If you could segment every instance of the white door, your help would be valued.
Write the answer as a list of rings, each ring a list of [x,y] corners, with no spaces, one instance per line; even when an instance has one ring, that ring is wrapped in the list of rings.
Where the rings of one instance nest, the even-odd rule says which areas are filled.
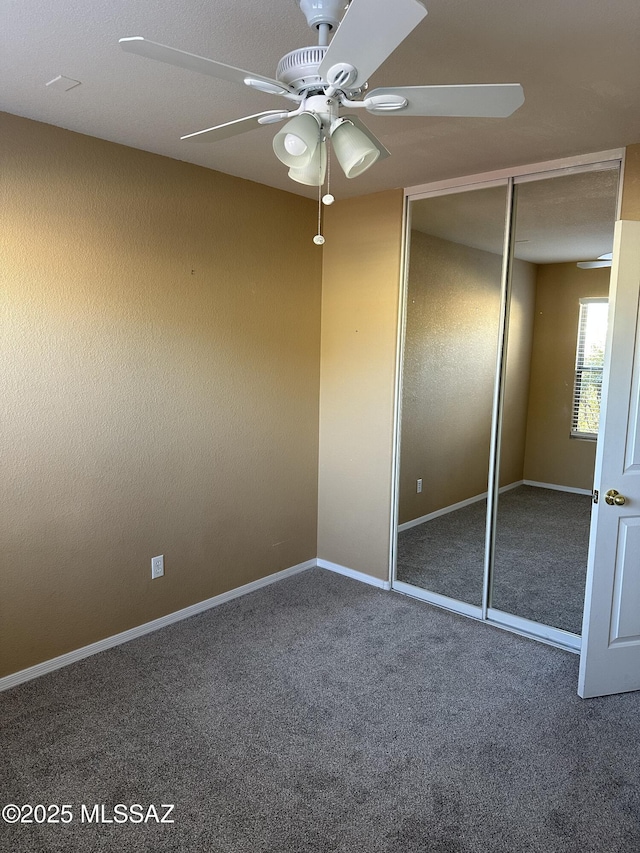
[[[611,283],[608,344],[603,377],[602,413],[595,468],[595,487],[599,493],[599,501],[593,508],[582,639],[578,693],[584,698],[640,689],[640,314],[640,222],[618,221],[616,225]],[[612,490],[618,493],[607,500],[607,492]]]

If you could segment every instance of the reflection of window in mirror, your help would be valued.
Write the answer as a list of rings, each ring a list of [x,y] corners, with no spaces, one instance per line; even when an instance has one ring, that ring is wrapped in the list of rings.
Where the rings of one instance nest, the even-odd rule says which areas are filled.
[[[594,440],[597,438],[600,415],[601,394],[608,312],[608,300],[604,298],[582,298],[580,302],[580,310],[577,342],[571,430],[571,437]]]

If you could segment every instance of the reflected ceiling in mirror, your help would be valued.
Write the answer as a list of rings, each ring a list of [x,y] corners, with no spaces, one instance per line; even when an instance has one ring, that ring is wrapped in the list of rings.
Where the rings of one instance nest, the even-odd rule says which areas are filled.
[[[612,249],[611,222],[615,219],[619,174],[617,161],[603,169],[578,172],[519,184],[516,191],[527,198],[526,208],[519,217],[515,255],[518,259],[540,264],[579,261],[595,258]],[[496,187],[482,192],[459,192],[439,197],[437,208],[427,199],[413,201],[411,207],[411,228],[454,242],[497,254],[502,254],[502,240],[488,224],[496,221],[496,217],[504,216],[504,187]]]

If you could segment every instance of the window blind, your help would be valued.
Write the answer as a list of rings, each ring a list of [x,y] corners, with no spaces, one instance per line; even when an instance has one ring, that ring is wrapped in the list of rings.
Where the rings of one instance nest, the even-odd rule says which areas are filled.
[[[572,437],[597,439],[600,416],[600,407],[608,311],[608,298],[585,298],[580,300],[580,305],[572,414],[571,433]]]

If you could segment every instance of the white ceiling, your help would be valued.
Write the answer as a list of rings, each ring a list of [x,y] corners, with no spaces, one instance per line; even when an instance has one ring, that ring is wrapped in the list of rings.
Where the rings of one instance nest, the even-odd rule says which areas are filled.
[[[124,53],[117,44],[120,37],[137,35],[272,77],[280,57],[294,48],[317,43],[295,0],[50,0],[3,0],[0,30],[0,110],[222,171],[299,194],[315,196],[316,190],[291,182],[270,146],[276,128],[267,126],[239,137],[212,144],[180,142],[180,135],[264,110],[286,108],[290,102],[240,86]],[[525,88],[525,105],[508,119],[417,118],[397,116],[367,116],[366,122],[393,154],[361,176],[349,181],[334,168],[332,191],[339,198],[628,145],[640,141],[640,2],[633,0],[426,0],[429,15],[370,80],[370,86],[518,82]],[[67,93],[44,85],[59,74],[82,82]]]

